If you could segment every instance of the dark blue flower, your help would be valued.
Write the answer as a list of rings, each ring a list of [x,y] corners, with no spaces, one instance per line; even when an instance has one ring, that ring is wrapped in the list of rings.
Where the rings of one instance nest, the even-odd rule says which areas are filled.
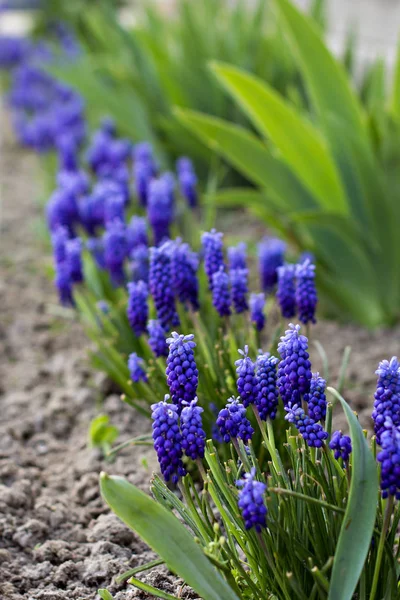
[[[286,245],[282,240],[275,238],[270,238],[266,237],[258,244],[258,251],[261,286],[264,291],[271,291],[277,282],[277,268],[284,264],[284,256],[286,249]]]
[[[228,247],[227,252],[229,269],[233,270],[234,269],[247,269],[246,258],[247,260],[247,251],[246,253],[247,248],[246,243],[240,241],[236,246]]]
[[[325,393],[326,385],[326,380],[319,376],[319,372],[312,375],[310,386],[310,392],[304,395],[304,400],[307,402],[308,414],[314,421],[318,421],[325,420],[327,407],[327,402]]]
[[[240,399],[232,397],[228,401],[225,407],[219,412],[216,423],[218,427],[224,442],[229,443],[233,437],[233,439],[242,439],[245,443],[250,440],[254,432],[250,422],[246,415],[246,409],[242,403],[240,403]]]
[[[135,353],[130,353],[128,360],[128,366],[130,374],[131,380],[136,383],[140,381],[147,382],[147,375],[143,367],[145,361]]]
[[[125,281],[125,275],[123,267],[127,252],[125,229],[125,224],[118,219],[108,224],[103,237],[104,245],[104,253],[105,263],[111,277],[112,282],[116,286],[123,285]]]
[[[282,316],[285,318],[293,318],[296,314],[296,293],[295,278],[296,266],[291,264],[285,264],[277,268],[278,278],[278,286],[276,295],[281,311]]]
[[[258,533],[266,526],[266,522],[267,508],[265,504],[264,494],[267,488],[266,484],[255,479],[256,472],[254,467],[250,473],[246,473],[243,479],[236,482],[237,486],[241,488],[238,499],[238,505],[245,523],[245,528],[248,530],[254,527]]]
[[[189,403],[196,397],[198,382],[198,373],[193,350],[197,344],[193,341],[194,335],[180,335],[173,331],[171,337],[166,340],[169,347],[169,351],[166,370],[167,380],[173,403],[179,407],[179,412],[181,411],[184,402]]]
[[[308,352],[308,341],[306,337],[300,334],[300,325],[289,324],[289,328],[282,337],[278,345],[278,351],[282,359],[279,364],[278,369],[278,388],[284,404],[291,402],[295,399],[297,401],[300,395],[308,393],[310,389],[311,377],[311,365]]]
[[[202,413],[204,409],[197,405],[197,398],[195,398],[186,406],[182,410],[180,417],[180,422],[182,438],[182,447],[186,455],[193,460],[204,458],[206,435],[203,428],[201,412]]]
[[[287,413],[285,419],[294,425],[306,442],[308,446],[318,448],[322,447],[324,442],[328,438],[328,433],[324,431],[322,426],[306,415],[302,407],[296,404],[289,403],[284,407]]]
[[[221,266],[219,271],[215,272],[212,277],[212,299],[213,305],[221,317],[228,316],[231,314],[231,296],[229,286],[229,276],[225,272],[223,266]]]
[[[195,173],[192,161],[188,158],[182,156],[177,162],[177,172],[179,185],[182,196],[187,200],[188,204],[192,208],[196,206],[198,202],[197,185],[197,177]]]
[[[131,276],[134,281],[143,281],[148,282],[149,274],[149,249],[146,245],[141,245],[134,248],[130,253],[130,262]]]
[[[60,303],[65,306],[74,306],[74,302],[72,293],[73,285],[72,281],[69,267],[66,260],[62,262],[58,263],[57,262],[56,267],[55,278],[54,283],[59,295]]]
[[[224,268],[223,246],[223,234],[214,229],[209,232],[203,233],[201,238],[204,257],[204,265],[209,284],[210,289],[212,289],[213,281],[213,275],[220,270],[221,267]]]
[[[72,283],[81,283],[84,278],[83,274],[82,253],[82,242],[80,238],[74,238],[67,241],[66,246],[66,259],[70,273]]]
[[[242,402],[245,407],[255,403],[258,396],[258,382],[255,373],[255,365],[248,355],[248,346],[245,346],[244,351],[239,349],[239,353],[243,356],[235,362],[237,377],[237,388]]]
[[[390,361],[385,360],[380,362],[379,367],[376,372],[378,378],[375,396],[374,409],[372,413],[372,418],[374,422],[374,428],[378,444],[381,445],[381,435],[385,428],[385,423],[388,417],[394,426],[400,425],[400,365],[396,357],[392,357]]]
[[[314,323],[316,322],[315,313],[318,300],[315,284],[315,265],[311,264],[309,260],[306,260],[302,263],[297,265],[296,270],[296,277],[297,281],[296,292],[296,301],[299,313],[299,319],[302,323],[306,324],[310,322]]]
[[[168,403],[169,396],[167,395],[164,401],[152,405],[153,434],[154,446],[160,466],[161,472],[166,482],[171,481],[176,484],[181,476],[182,478],[186,473],[182,461],[182,436],[179,427],[179,417],[177,407]]]
[[[377,454],[377,459],[381,464],[381,483],[382,497],[386,498],[389,496],[395,496],[400,501],[400,427],[394,425],[390,417],[387,416],[381,436],[381,444],[382,450]]]
[[[65,261],[67,256],[66,249],[66,245],[69,238],[68,231],[65,227],[59,226],[53,232],[51,236],[51,240],[52,242],[54,259],[56,264]]]
[[[260,331],[264,328],[266,319],[264,312],[265,302],[265,295],[262,293],[252,293],[250,296],[249,307],[250,305],[250,315],[251,321],[255,326],[258,331]]]
[[[145,217],[133,216],[131,219],[126,231],[128,248],[129,253],[135,248],[139,246],[148,246],[147,223]]]
[[[279,395],[277,387],[277,369],[278,359],[268,353],[264,354],[260,354],[257,358],[256,363],[257,391],[257,397],[255,403],[256,406],[261,419],[265,421],[269,418],[272,420],[275,418],[278,407],[278,403]]]
[[[86,246],[89,251],[94,259],[98,268],[106,270],[105,256],[104,253],[104,242],[102,238],[91,237],[93,238],[88,238],[86,242]]]
[[[334,450],[334,456],[337,461],[341,457],[344,463],[348,463],[350,453],[352,452],[352,448],[351,439],[349,436],[343,435],[341,431],[335,431],[332,435],[331,440],[329,444],[330,449]]]
[[[172,266],[173,282],[175,294],[181,303],[188,307],[190,306],[195,311],[199,309],[199,301],[198,297],[199,289],[197,274],[199,262],[197,254],[191,250],[190,246],[177,239],[172,247]]]
[[[150,260],[149,283],[150,291],[154,300],[158,318],[163,328],[168,329],[172,326],[177,326],[179,323],[179,318],[176,310],[172,276],[171,253],[171,243],[167,242],[159,247],[150,249]]]
[[[170,226],[174,218],[174,196],[173,185],[166,172],[161,178],[152,180],[149,185],[147,203],[147,210],[148,220],[153,230],[155,245],[159,245],[162,241],[169,238]]]
[[[148,341],[151,349],[156,357],[164,356],[168,356],[168,346],[166,340],[166,333],[160,322],[157,320],[150,320],[147,325],[147,329],[149,337]]]
[[[247,300],[248,288],[248,269],[239,268],[235,269],[232,269],[229,271],[231,288],[232,302],[236,313],[240,314],[244,312],[249,308]]]
[[[136,336],[140,336],[141,334],[146,332],[146,328],[148,317],[148,287],[144,281],[139,281],[137,282],[131,282],[127,284],[128,292],[128,297],[127,314],[130,325]]]

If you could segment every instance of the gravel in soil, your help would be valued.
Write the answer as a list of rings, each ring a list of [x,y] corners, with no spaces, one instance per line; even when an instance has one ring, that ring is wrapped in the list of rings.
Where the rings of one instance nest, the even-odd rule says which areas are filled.
[[[52,284],[45,275],[50,258],[35,234],[34,223],[42,218],[42,210],[36,202],[40,187],[35,182],[38,166],[35,158],[19,149],[11,141],[5,141],[2,148],[0,169],[3,204],[1,229],[0,294],[1,317],[0,332],[0,598],[7,600],[87,600],[96,598],[96,589],[107,586],[117,600],[149,597],[144,593],[115,584],[115,576],[155,557],[144,544],[107,509],[99,494],[98,474],[102,469],[125,476],[132,482],[146,489],[152,469],[157,466],[151,448],[127,449],[118,456],[114,463],[106,463],[98,451],[87,447],[87,431],[90,420],[101,411],[109,415],[112,423],[120,429],[121,441],[150,430],[150,424],[122,403],[103,375],[92,371],[87,362],[87,341],[73,315],[60,313]],[[314,329],[313,338],[322,341],[328,356],[333,384],[338,375],[343,347],[348,344],[353,347],[346,386],[346,396],[359,413],[362,424],[368,426],[375,382],[374,372],[379,360],[398,353],[399,328],[371,333],[356,327],[342,327],[332,323],[321,323]],[[144,577],[147,581],[183,598],[196,598],[178,582],[159,568]],[[321,368],[321,361],[314,351],[314,368]]]

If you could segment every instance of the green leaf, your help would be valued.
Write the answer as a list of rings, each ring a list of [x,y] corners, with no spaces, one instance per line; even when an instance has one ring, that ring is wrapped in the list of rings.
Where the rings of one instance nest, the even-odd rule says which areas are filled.
[[[356,416],[341,395],[334,388],[327,388],[341,404],[349,424],[353,450],[352,455],[352,474],[348,502],[335,553],[328,600],[351,600],[356,589],[371,543],[376,516],[378,480],[376,464],[373,457]]]
[[[107,444],[111,445],[117,438],[119,433],[118,428],[114,426],[109,424],[109,417],[106,415],[100,415],[91,421],[89,429],[89,438],[91,446],[102,446],[103,444]]]
[[[322,120],[331,113],[341,117],[361,138],[366,138],[366,131],[364,123],[364,116],[356,95],[352,89],[344,67],[334,58],[321,37],[318,29],[309,17],[304,14],[287,0],[274,0],[285,25],[294,54],[297,58],[306,81],[312,101]]]
[[[98,589],[97,592],[102,599],[103,600],[113,600],[113,597],[110,592],[106,589]]]
[[[393,83],[391,94],[391,98],[390,107],[393,114],[400,121],[400,41],[398,45],[394,72]]]
[[[133,585],[139,589],[153,596],[162,600],[180,600],[177,597],[157,589],[150,585],[141,581],[136,578],[132,577],[128,582]]]
[[[346,214],[349,210],[348,204],[338,172],[326,142],[318,130],[266,83],[252,75],[234,67],[215,62],[211,65],[213,71],[224,86],[236,99],[257,128],[265,136],[270,138],[280,152],[284,161],[291,167],[299,179],[319,201],[320,205],[332,212]]]
[[[171,571],[178,575],[205,600],[238,600],[237,596],[225,580],[205,556],[199,545],[195,543],[190,533],[172,513],[149,497],[143,492],[120,477],[111,477],[103,472],[100,477],[100,485],[103,498],[120,519],[135,531],[164,560]]]

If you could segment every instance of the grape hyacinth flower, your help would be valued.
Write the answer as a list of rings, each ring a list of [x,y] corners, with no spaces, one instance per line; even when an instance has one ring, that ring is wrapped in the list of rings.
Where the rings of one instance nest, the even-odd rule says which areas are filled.
[[[256,362],[257,392],[257,397],[255,403],[257,409],[261,420],[266,421],[269,417],[272,421],[277,414],[279,396],[277,386],[277,369],[278,359],[268,353],[258,355]]]
[[[208,279],[209,287],[212,291],[213,279],[213,275],[220,270],[221,267],[224,268],[223,246],[223,234],[212,228],[211,232],[204,232],[201,239],[204,256],[204,267]]]
[[[400,366],[397,357],[392,357],[390,361],[385,360],[380,362],[379,367],[376,372],[378,376],[376,391],[374,397],[374,409],[372,413],[372,418],[374,422],[374,429],[378,444],[381,445],[381,435],[385,428],[385,423],[388,417],[394,426],[400,425]]]
[[[111,277],[112,282],[116,286],[123,285],[125,281],[125,276],[123,266],[126,255],[126,247],[125,224],[118,219],[108,224],[103,237],[104,245],[104,253],[105,263]]]
[[[135,248],[143,245],[144,246],[148,245],[147,225],[146,218],[134,215],[131,219],[126,231],[127,242],[128,248],[128,252],[130,252]]]
[[[182,448],[187,457],[191,458],[193,460],[204,458],[206,434],[203,429],[201,413],[203,412],[203,408],[197,405],[197,396],[186,406],[182,410],[180,417],[180,422],[182,438]]]
[[[312,376],[310,386],[310,392],[304,395],[304,399],[307,403],[308,411],[308,416],[315,421],[325,420],[327,407],[327,402],[325,393],[326,385],[326,380],[318,375],[320,374],[315,372]]]
[[[169,396],[167,394],[164,400],[151,406],[152,410],[153,430],[152,436],[154,441],[154,446],[160,466],[161,472],[166,482],[171,481],[176,484],[180,478],[186,474],[182,461],[182,437],[179,427],[179,418],[177,406],[168,403]]]
[[[230,304],[231,306],[231,298],[229,286],[229,276],[224,271],[223,265],[212,277],[212,299],[213,305],[221,317],[229,316],[231,313]]]
[[[89,251],[94,259],[98,268],[105,270],[106,268],[105,258],[104,251],[104,242],[102,238],[91,237],[93,238],[88,238],[86,242],[86,246]]]
[[[184,405],[183,402],[189,403],[196,397],[198,382],[198,373],[193,350],[196,346],[193,334],[187,335],[180,335],[173,331],[171,335],[166,341],[169,346],[169,353],[167,359],[167,367],[166,369],[167,383],[170,389],[172,402],[177,405],[180,413]]]
[[[139,160],[134,163],[134,175],[136,194],[139,200],[141,206],[145,207],[147,205],[148,195],[149,186],[155,175],[154,168],[152,162],[145,160]]]
[[[264,313],[265,301],[265,295],[262,293],[252,293],[250,296],[249,306],[250,304],[250,315],[251,321],[255,326],[258,331],[262,331],[265,325],[266,318]]]
[[[284,256],[286,249],[286,244],[281,240],[277,238],[272,238],[266,237],[258,244],[258,251],[261,286],[264,291],[271,291],[277,282],[277,268],[283,265],[284,261]]]
[[[80,238],[74,238],[67,241],[66,246],[66,259],[70,273],[71,281],[74,283],[79,283],[83,282],[84,276],[83,276],[82,251],[82,242]]]
[[[146,332],[146,328],[148,317],[148,287],[144,281],[139,281],[137,282],[131,282],[127,284],[128,292],[128,299],[127,314],[130,325],[136,336],[140,336],[141,334]]]
[[[148,220],[153,230],[154,236],[154,241],[155,245],[159,245],[164,240],[170,237],[169,233],[170,227],[174,217],[174,201],[173,188],[171,188],[171,183],[167,177],[167,173],[163,176],[150,182],[148,190],[147,209]]]
[[[164,356],[168,356],[168,346],[166,342],[166,334],[164,329],[159,321],[155,319],[156,320],[149,320],[147,327],[149,338],[148,340],[150,348],[156,357]]]
[[[351,439],[349,436],[343,435],[341,431],[335,431],[332,435],[331,440],[329,444],[330,449],[334,451],[334,456],[337,461],[340,457],[345,464],[348,463],[350,453],[352,452],[352,448]]]
[[[147,283],[149,276],[149,249],[146,245],[141,245],[136,247],[131,251],[130,256],[130,264],[131,276],[134,281],[139,281],[141,280]]]
[[[235,362],[237,377],[237,387],[240,398],[245,408],[246,407],[255,403],[258,396],[258,382],[255,373],[255,365],[248,355],[248,347],[247,344],[243,350],[238,350],[242,357]]]
[[[72,283],[69,266],[66,261],[64,261],[56,264],[56,269],[54,283],[57,289],[59,297],[60,303],[64,306],[74,306],[74,302],[72,292]]]
[[[147,382],[147,375],[143,367],[144,363],[143,358],[139,357],[136,352],[129,354],[128,362],[128,366],[130,374],[131,380],[135,383],[142,381]]]
[[[244,312],[249,308],[247,300],[248,288],[248,269],[238,268],[236,269],[231,269],[229,273],[230,274],[230,278],[232,301],[235,311],[238,315]]]
[[[199,308],[199,287],[197,275],[199,262],[197,254],[192,250],[188,244],[184,243],[177,239],[174,244],[172,250],[172,265],[173,283],[176,295],[180,302],[187,307],[190,306],[196,312]]]
[[[179,326],[179,318],[176,310],[174,292],[172,285],[171,242],[167,242],[159,247],[150,249],[150,260],[149,283],[150,291],[154,300],[158,318],[163,328],[168,329],[172,326]]]
[[[252,528],[259,532],[266,527],[266,522],[267,508],[264,499],[264,495],[267,487],[266,484],[255,479],[256,471],[254,466],[250,473],[245,473],[244,479],[236,481],[236,485],[241,488],[238,498],[238,505],[245,523],[245,528],[248,530]]]
[[[53,253],[55,264],[61,263],[66,260],[67,255],[66,248],[67,242],[69,238],[68,232],[65,227],[59,226],[54,231],[51,236],[52,245],[53,249]]]
[[[245,242],[239,242],[236,246],[228,247],[227,251],[228,261],[228,265],[230,270],[237,269],[247,269],[246,258],[247,258],[246,251],[247,247]]]
[[[318,300],[315,284],[315,266],[308,260],[306,260],[302,263],[297,265],[296,270],[296,277],[297,281],[296,292],[296,301],[299,312],[299,319],[302,323],[306,324],[310,322],[314,323],[316,322],[315,313]]]
[[[308,393],[310,389],[311,377],[311,365],[308,352],[308,341],[306,337],[300,334],[300,325],[289,324],[289,328],[282,337],[278,345],[278,351],[282,359],[279,364],[278,369],[278,388],[282,399],[285,405],[294,399],[297,401],[300,395]]]
[[[286,411],[285,419],[294,425],[306,442],[308,446],[312,447],[321,448],[328,436],[328,432],[324,431],[323,427],[308,416],[307,416],[302,407],[296,404],[293,405],[290,403],[284,407]]]
[[[381,434],[381,445],[382,449],[377,455],[377,459],[381,464],[381,483],[382,497],[395,496],[397,500],[400,500],[400,427],[394,425],[390,417],[387,418],[384,424],[384,429]]]
[[[296,295],[295,278],[296,266],[291,264],[286,264],[277,268],[278,280],[278,286],[276,295],[281,311],[282,317],[287,318],[293,318],[296,314]]]
[[[225,407],[219,412],[216,423],[224,442],[228,444],[231,440],[240,439],[245,443],[250,440],[254,432],[250,422],[246,415],[246,409],[242,403],[240,403],[240,399],[232,397],[228,401]]]
[[[176,163],[179,186],[182,195],[187,201],[189,206],[193,208],[197,206],[198,200],[197,185],[198,181],[194,169],[192,161],[186,157],[181,157]]]

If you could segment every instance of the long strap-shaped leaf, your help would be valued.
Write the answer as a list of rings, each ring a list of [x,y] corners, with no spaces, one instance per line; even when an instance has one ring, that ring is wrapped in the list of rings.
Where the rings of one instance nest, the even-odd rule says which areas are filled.
[[[189,532],[172,513],[156,502],[140,490],[121,477],[111,477],[103,472],[100,477],[100,484],[102,496],[117,516],[140,536],[159,556],[163,558],[170,569],[179,576],[205,600],[238,600],[237,596],[229,585],[205,556],[199,545],[195,543]]]
[[[339,174],[326,142],[319,131],[308,121],[303,117],[269,85],[252,75],[229,65],[218,63],[212,63],[212,69],[225,88],[229,91],[242,107],[258,129],[260,133],[270,139],[281,153],[283,159],[293,170],[297,176],[327,210],[347,215],[349,208]]]
[[[327,388],[341,404],[349,424],[351,434],[353,451],[352,464],[352,475],[348,502],[335,554],[328,600],[351,600],[355,591],[358,582],[371,544],[376,515],[378,482],[376,465],[373,457],[356,416],[346,402],[338,392],[332,388]]]

